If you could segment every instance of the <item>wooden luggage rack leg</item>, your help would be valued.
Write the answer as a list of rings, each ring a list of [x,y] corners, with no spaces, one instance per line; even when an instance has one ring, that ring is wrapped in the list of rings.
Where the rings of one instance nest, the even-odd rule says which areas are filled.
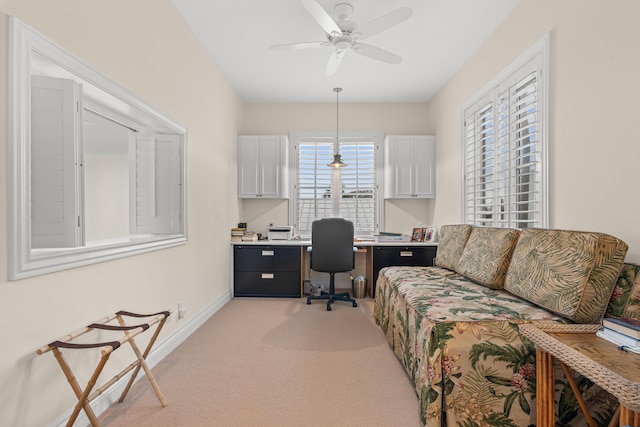
[[[152,314],[140,314],[124,311],[120,311],[98,323],[94,323],[79,331],[39,349],[37,354],[43,354],[51,350],[60,365],[78,400],[73,412],[68,421],[66,426],[72,426],[83,408],[93,427],[99,427],[99,423],[90,405],[91,402],[113,384],[135,369],[118,402],[123,402],[141,367],[143,369],[163,407],[168,405],[151,371],[146,363],[146,359],[169,315],[172,311],[168,311]],[[59,348],[78,349],[98,348],[102,347],[100,360],[84,389],[81,388]],[[130,345],[137,359],[107,382],[92,393],[98,379],[112,352],[116,350],[127,341]],[[95,329],[125,332],[123,338],[113,341],[84,344],[79,344],[71,342],[76,338]],[[158,325],[144,352],[141,353],[133,338],[156,324]],[[125,324],[123,317],[152,318],[148,323],[129,326]],[[115,318],[120,325],[113,325],[107,324]]]

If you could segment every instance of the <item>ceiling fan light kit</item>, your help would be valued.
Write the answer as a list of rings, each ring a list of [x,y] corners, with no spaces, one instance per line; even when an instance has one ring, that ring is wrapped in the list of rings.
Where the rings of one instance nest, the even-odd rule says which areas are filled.
[[[334,8],[334,13],[337,19],[332,18],[316,0],[302,0],[303,5],[307,11],[325,32],[327,41],[297,43],[271,46],[271,50],[291,50],[331,46],[336,50],[330,57],[325,71],[325,75],[331,75],[336,72],[347,50],[351,50],[361,55],[390,64],[398,64],[402,62],[402,58],[394,53],[359,41],[379,33],[408,19],[412,16],[412,9],[405,7],[400,8],[378,17],[360,26],[349,18],[353,11],[353,6],[348,3],[338,3]]]

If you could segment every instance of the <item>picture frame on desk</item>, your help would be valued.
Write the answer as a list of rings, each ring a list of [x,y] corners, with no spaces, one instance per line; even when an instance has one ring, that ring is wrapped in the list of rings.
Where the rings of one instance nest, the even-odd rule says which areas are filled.
[[[413,228],[412,235],[412,241],[419,241],[417,242],[423,241],[424,237],[424,229],[420,227],[421,228]]]
[[[423,229],[423,237],[424,235],[423,241],[426,242],[435,242],[436,238],[436,231],[435,227],[428,227]]]

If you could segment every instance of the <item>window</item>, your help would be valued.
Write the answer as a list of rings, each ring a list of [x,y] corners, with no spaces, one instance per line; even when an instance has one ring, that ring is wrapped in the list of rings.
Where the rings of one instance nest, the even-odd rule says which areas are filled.
[[[291,135],[293,169],[291,215],[296,233],[310,235],[312,222],[317,219],[328,217],[342,217],[354,223],[355,233],[361,236],[369,236],[377,231],[380,218],[380,198],[378,192],[379,174],[380,169],[378,151],[382,138],[381,134],[374,133],[340,136],[340,152],[343,162],[348,165],[337,170],[326,166],[332,162],[335,149],[335,136],[331,136],[327,133],[301,133]]]
[[[548,226],[546,150],[547,138],[548,36],[544,37],[524,55],[484,88],[463,110],[463,131],[464,174],[463,181],[464,209],[463,216],[466,223],[482,226],[524,228]]]
[[[10,107],[8,159],[9,181],[9,279],[13,280],[187,243],[187,130],[16,19],[10,17]]]

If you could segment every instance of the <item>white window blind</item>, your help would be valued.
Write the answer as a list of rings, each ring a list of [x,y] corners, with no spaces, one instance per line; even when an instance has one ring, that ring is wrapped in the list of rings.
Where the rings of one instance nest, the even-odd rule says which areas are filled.
[[[348,137],[340,138],[340,152],[343,161],[348,166],[337,169],[326,166],[333,160],[335,138],[322,136],[294,137],[292,139],[297,158],[293,205],[295,232],[302,234],[310,234],[312,221],[328,217],[341,217],[353,222],[356,235],[372,235],[376,230],[378,222],[379,202],[377,180],[377,152],[379,144],[376,138]]]
[[[466,223],[482,226],[525,228],[547,226],[547,204],[545,152],[546,138],[546,43],[539,43],[520,60],[506,72],[478,96],[475,101],[464,110],[464,217]]]

